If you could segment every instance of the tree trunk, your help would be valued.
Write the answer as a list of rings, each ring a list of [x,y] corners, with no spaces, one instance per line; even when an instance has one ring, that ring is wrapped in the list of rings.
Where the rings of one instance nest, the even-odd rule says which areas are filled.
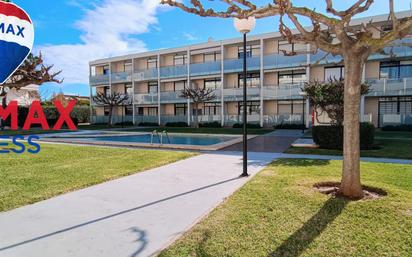
[[[112,125],[112,120],[113,106],[109,106],[109,111],[108,124],[109,129]]]
[[[360,121],[360,104],[361,94],[362,72],[364,64],[363,58],[362,58],[356,54],[351,54],[344,57],[345,71],[344,106],[344,131],[343,154],[343,164],[342,177],[340,189],[340,194],[351,199],[359,199],[363,198],[363,192],[361,184],[360,171],[360,133],[359,129]]]

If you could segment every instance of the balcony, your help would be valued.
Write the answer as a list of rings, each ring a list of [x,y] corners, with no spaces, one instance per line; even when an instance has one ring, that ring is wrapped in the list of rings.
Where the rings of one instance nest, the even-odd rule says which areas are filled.
[[[187,65],[181,65],[179,66],[173,66],[161,67],[160,70],[160,77],[163,79],[179,78],[186,77],[188,73],[187,69]]]
[[[404,78],[402,79],[372,79],[366,80],[370,83],[371,87],[371,92],[367,95],[370,96],[393,96],[412,95],[412,78]]]
[[[120,72],[112,73],[111,75],[111,79],[112,83],[127,83],[127,82],[131,83],[132,81],[132,73],[131,71],[129,72]]]
[[[157,80],[158,78],[158,69],[156,68],[151,68],[153,69],[141,70],[135,71],[134,76],[134,80],[137,81],[142,81]]]
[[[377,53],[371,56],[370,56],[369,60],[379,60],[394,57],[402,58],[403,57],[411,57],[412,55],[412,47],[410,46],[412,43],[412,38],[406,38],[404,39],[395,41],[392,45],[395,45],[391,47],[387,47],[383,50],[388,54],[381,54]]]
[[[161,92],[160,95],[161,103],[186,103],[187,101],[187,99],[181,97],[181,92],[179,91],[164,91],[166,92]]]
[[[303,122],[303,116],[305,115],[299,114],[280,114],[276,115],[264,115],[263,118],[263,122],[265,126],[274,126],[284,124],[302,124]]]
[[[137,125],[141,123],[158,123],[158,116],[153,116],[139,115],[135,115],[135,124],[137,124]]]
[[[379,117],[379,127],[382,127],[392,125],[396,126],[397,125],[405,124],[412,125],[412,114],[408,114],[405,113],[401,114],[381,114]]]
[[[229,125],[230,126],[238,123],[242,123],[243,121],[243,115],[224,115],[224,121],[225,125]],[[258,114],[254,114],[250,115],[247,115],[247,123],[260,123],[260,115]]]
[[[263,89],[263,94],[264,100],[284,100],[297,99],[301,99],[302,97],[298,94],[302,91],[303,85],[304,84],[283,84],[281,85],[266,85]]]
[[[133,103],[133,96],[131,95],[127,95],[130,97],[121,105],[132,105]],[[97,104],[93,99],[94,94],[93,96],[92,94],[91,99],[91,104],[95,106],[105,106],[105,104]],[[122,97],[128,94],[121,94]]]
[[[219,75],[221,72],[221,62],[217,61],[219,62],[211,62],[199,63],[191,64],[190,67],[190,72],[191,76],[202,76],[215,75]]]
[[[264,68],[267,69],[271,69],[288,68],[293,67],[306,66],[307,62],[307,55],[305,54],[300,54],[292,56],[285,56],[282,54],[276,54],[272,55],[268,55],[264,56]]]
[[[243,87],[239,88],[227,88],[223,89],[225,102],[226,101],[243,101]],[[256,87],[248,87],[247,90],[247,100],[250,101],[255,100],[259,100],[260,98],[260,88]]]
[[[95,85],[105,85],[109,84],[109,76],[108,74],[102,75],[104,74],[100,75],[90,76],[89,81],[90,79],[90,85],[94,86]]]
[[[136,104],[157,104],[158,102],[158,94],[156,93],[148,93],[146,94],[136,94],[134,95],[134,99]]]
[[[224,72],[226,73],[235,72],[239,72],[243,71],[243,59],[242,58],[240,59],[225,60],[224,63]],[[252,58],[247,58],[247,67],[248,71],[259,70],[260,70],[260,57],[250,57]]]
[[[322,51],[323,50],[318,50],[315,54],[311,54],[310,59],[311,64],[326,64],[339,63],[342,61],[342,57],[340,55],[336,56],[328,55],[326,57],[326,52]]]

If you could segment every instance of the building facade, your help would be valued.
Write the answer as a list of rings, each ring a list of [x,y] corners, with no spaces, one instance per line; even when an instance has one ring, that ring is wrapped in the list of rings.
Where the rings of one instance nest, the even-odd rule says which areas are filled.
[[[241,37],[222,41],[210,41],[206,43],[97,60],[90,62],[90,97],[99,92],[107,94],[117,92],[130,95],[130,101],[123,106],[114,107],[114,122],[129,121],[137,125],[146,122],[164,125],[170,122],[183,122],[192,123],[194,113],[198,113],[200,122],[220,122],[224,127],[242,122],[242,86],[243,50]],[[249,37],[246,51],[248,70],[247,80],[248,100],[247,108],[248,122],[268,126],[283,124],[305,124],[310,126],[314,120],[310,103],[299,94],[305,82],[312,81],[324,81],[330,78],[344,78],[344,68],[341,57],[326,56],[322,51],[314,52],[312,45],[298,44],[290,44],[277,33],[270,33]],[[405,44],[389,47],[386,52],[391,54],[376,54],[371,56],[363,71],[363,79],[371,84],[371,93],[363,97],[361,103],[361,116],[363,121],[372,122],[377,127],[396,124],[412,124],[412,48]],[[195,87],[210,88],[214,90],[216,97],[213,101],[203,104],[196,111],[188,99],[180,97],[181,90],[186,87]],[[390,29],[386,15],[355,20],[352,26],[358,26],[373,19],[376,27],[376,38],[383,31]],[[92,100],[92,123],[108,122],[108,107],[95,105]],[[412,16],[412,12],[400,12],[398,18]],[[412,38],[405,38],[396,43],[412,43]],[[327,122],[327,117],[319,117],[320,122]],[[292,56],[285,54],[290,52],[298,53]]]

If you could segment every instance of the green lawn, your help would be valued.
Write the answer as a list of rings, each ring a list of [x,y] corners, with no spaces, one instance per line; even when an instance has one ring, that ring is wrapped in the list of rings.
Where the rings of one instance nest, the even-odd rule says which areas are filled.
[[[71,130],[61,130],[57,131],[49,130],[33,129],[25,131],[23,130],[12,131],[14,130],[0,130],[0,136],[5,136],[24,135],[29,135],[40,134],[55,133],[68,132]]]
[[[145,128],[131,129],[127,131],[141,131],[150,132],[156,129],[160,131],[166,130],[170,133],[195,133],[216,134],[235,134],[235,135],[244,133],[242,132],[244,131],[240,128],[187,128],[163,127],[160,128]],[[248,129],[248,133],[251,134],[257,134],[255,135],[265,134],[274,131],[273,129]]]
[[[233,257],[254,256],[252,257],[299,256],[306,257],[355,256],[411,256],[412,244],[412,165],[361,163],[363,183],[370,186],[380,187],[388,192],[388,196],[378,200],[351,202],[341,199],[331,198],[315,191],[312,186],[315,182],[328,181],[339,181],[341,172],[341,161],[306,160],[277,160],[227,200],[173,245],[161,253],[162,257],[228,256]]]
[[[11,154],[4,154],[0,156],[0,211],[4,211],[52,197],[56,195],[82,188],[109,180],[128,175],[163,165],[192,156],[194,154],[179,152],[171,152],[151,150],[142,150],[72,146],[62,145],[42,144],[42,148],[40,153],[36,155],[26,153],[21,155]]]
[[[392,138],[407,139],[412,140],[412,132],[399,132],[381,131],[376,131],[375,134],[375,138],[381,138],[392,139]]]

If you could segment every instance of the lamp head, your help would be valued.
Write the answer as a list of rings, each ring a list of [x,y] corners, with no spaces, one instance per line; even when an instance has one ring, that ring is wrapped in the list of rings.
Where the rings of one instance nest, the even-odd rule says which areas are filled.
[[[234,25],[237,31],[238,31],[243,34],[244,34],[248,33],[254,29],[256,22],[256,20],[254,16],[243,19],[234,18]]]

